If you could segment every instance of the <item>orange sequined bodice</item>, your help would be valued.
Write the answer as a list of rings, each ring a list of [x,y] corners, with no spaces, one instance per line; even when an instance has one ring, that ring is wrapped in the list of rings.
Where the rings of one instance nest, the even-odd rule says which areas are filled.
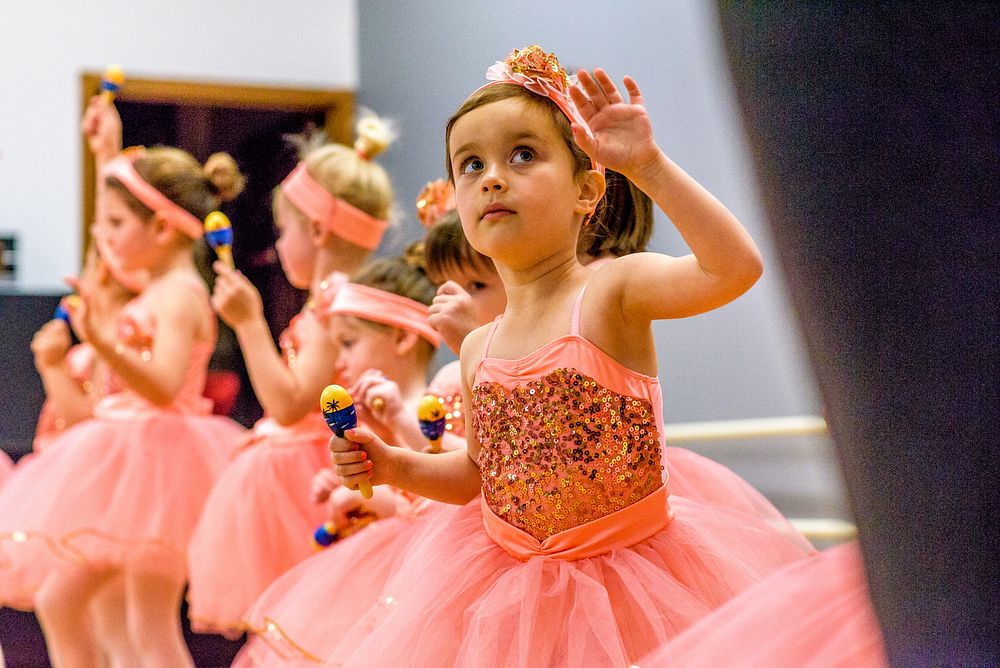
[[[488,357],[490,331],[472,390],[473,424],[481,446],[478,460],[483,482],[483,495],[490,508],[505,521],[541,540],[560,532],[607,515],[641,500],[663,485],[662,445],[662,402],[658,380],[623,367],[579,334],[579,298],[572,316],[571,333],[549,343],[529,355],[513,361]]]

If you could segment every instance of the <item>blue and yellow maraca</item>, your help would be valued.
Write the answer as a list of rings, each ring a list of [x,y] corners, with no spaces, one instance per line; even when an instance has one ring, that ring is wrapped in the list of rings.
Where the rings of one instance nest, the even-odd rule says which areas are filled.
[[[101,98],[109,104],[113,103],[116,97],[120,91],[125,79],[124,73],[121,67],[117,65],[109,65],[104,72],[100,85],[100,91]]]
[[[78,306],[80,303],[80,297],[75,294],[71,294],[61,300],[54,311],[53,318],[64,321],[67,325],[70,324],[70,319],[68,307],[71,308]]]
[[[227,216],[219,211],[212,211],[206,218],[204,222],[205,238],[207,242],[214,251],[219,259],[228,265],[231,269],[235,268],[232,252],[233,233],[232,226]]]
[[[323,549],[330,546],[340,538],[336,525],[332,521],[328,521],[316,529],[313,535],[313,544],[316,549]]]
[[[340,438],[344,438],[344,432],[357,426],[357,415],[353,400],[350,395],[343,387],[334,384],[326,386],[321,395],[321,409],[327,424],[331,431]],[[358,484],[358,489],[364,498],[368,499],[372,498],[372,487],[368,481],[363,481]]]
[[[431,453],[441,453],[441,443],[446,427],[445,409],[441,398],[432,394],[426,394],[418,404],[418,420],[422,434],[429,440]]]

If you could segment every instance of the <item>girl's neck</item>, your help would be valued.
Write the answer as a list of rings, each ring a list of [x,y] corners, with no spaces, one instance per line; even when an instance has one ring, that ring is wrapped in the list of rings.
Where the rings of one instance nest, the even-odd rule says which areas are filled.
[[[352,246],[348,248],[343,247],[321,248],[317,255],[313,273],[311,292],[316,293],[319,289],[319,284],[335,272],[339,272],[351,276],[361,269],[368,257],[369,253],[358,251],[357,247]]]
[[[548,313],[551,306],[561,301],[567,292],[575,293],[579,285],[586,280],[587,271],[574,254],[563,257],[554,257],[527,268],[515,270],[498,263],[497,269],[507,293],[506,315],[525,315],[532,317]]]
[[[171,274],[183,272],[189,273],[197,271],[195,267],[193,255],[189,247],[182,249],[178,249],[172,252],[168,252],[161,260],[152,264],[147,268],[149,273],[150,282],[157,281]]]

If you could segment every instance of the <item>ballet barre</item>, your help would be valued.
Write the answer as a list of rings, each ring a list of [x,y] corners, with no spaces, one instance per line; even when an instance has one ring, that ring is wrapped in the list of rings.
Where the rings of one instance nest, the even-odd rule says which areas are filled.
[[[825,435],[828,427],[822,417],[816,416],[804,415],[731,420],[682,423],[665,426],[665,438],[668,443],[716,440],[722,440],[779,436]]]

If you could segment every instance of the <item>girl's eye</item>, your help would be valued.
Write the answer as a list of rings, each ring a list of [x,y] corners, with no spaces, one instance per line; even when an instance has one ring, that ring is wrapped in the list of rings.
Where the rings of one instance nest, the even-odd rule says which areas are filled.
[[[461,163],[461,173],[466,173],[466,174],[482,170],[484,166],[482,161],[477,158],[468,158]]]
[[[342,339],[340,342],[340,347],[345,349],[349,349],[354,343],[354,341],[349,339]]]
[[[488,286],[484,282],[478,281],[474,281],[469,284],[469,292],[478,292],[487,288]]]
[[[521,147],[515,150],[515,151],[511,159],[513,163],[526,163],[534,160],[535,156],[534,152],[530,149]]]

